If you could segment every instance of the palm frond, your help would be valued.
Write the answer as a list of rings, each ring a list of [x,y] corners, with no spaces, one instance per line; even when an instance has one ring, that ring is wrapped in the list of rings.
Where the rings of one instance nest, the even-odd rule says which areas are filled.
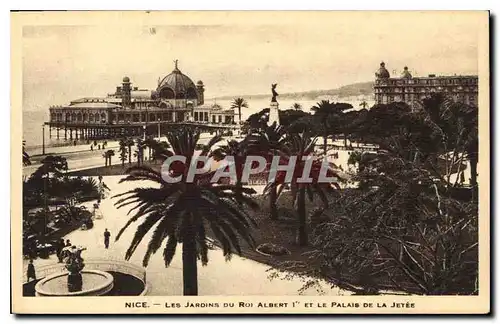
[[[162,184],[165,183],[160,173],[147,166],[134,166],[127,169],[126,172],[129,175],[120,180],[119,183],[130,181],[134,181],[147,180]]]
[[[177,226],[177,221],[182,218],[184,212],[180,209],[178,204],[173,204],[167,208],[164,212],[163,218],[155,229],[148,245],[147,250],[144,256],[143,261],[143,266],[146,267],[152,254],[156,253],[167,236],[173,234]]]
[[[136,230],[135,234],[129,247],[126,252],[125,259],[129,261],[133,254],[140,243],[149,230],[164,216],[163,212],[157,211],[147,215],[143,223],[138,226]]]
[[[168,237],[167,242],[163,251],[163,257],[165,265],[165,267],[169,267],[172,261],[175,254],[178,241],[175,235],[176,234],[170,234]]]

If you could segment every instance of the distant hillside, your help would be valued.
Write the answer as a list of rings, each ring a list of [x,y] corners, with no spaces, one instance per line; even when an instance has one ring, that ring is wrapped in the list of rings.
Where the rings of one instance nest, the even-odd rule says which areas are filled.
[[[357,96],[361,95],[368,96],[373,94],[373,82],[363,82],[361,83],[357,83],[346,85],[336,89],[322,90],[314,90],[301,92],[287,93],[280,93],[279,96],[282,99],[308,99],[313,100],[319,97],[324,96],[336,96],[342,98],[342,97]],[[242,97],[249,99],[262,99],[266,98],[270,96],[270,94],[256,94],[252,95],[239,95]],[[211,98],[214,99],[219,99],[221,100],[232,99],[237,96],[223,96],[221,97]]]

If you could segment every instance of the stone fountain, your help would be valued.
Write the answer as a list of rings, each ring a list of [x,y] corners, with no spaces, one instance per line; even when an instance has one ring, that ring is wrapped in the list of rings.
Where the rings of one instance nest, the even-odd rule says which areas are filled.
[[[65,267],[68,273],[59,273],[46,277],[35,285],[36,296],[99,296],[108,293],[113,287],[113,276],[107,272],[96,270],[83,270],[85,266],[84,260],[81,255],[82,251],[87,250],[84,248],[77,248],[74,246],[69,249],[63,250],[66,255],[65,260]]]

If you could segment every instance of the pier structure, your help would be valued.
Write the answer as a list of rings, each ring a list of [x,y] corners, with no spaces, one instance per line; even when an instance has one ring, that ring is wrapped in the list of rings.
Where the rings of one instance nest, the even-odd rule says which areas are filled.
[[[203,131],[222,133],[232,132],[238,128],[234,120],[235,113],[233,109],[224,109],[218,104],[209,105],[204,102],[205,87],[202,81],[195,83],[187,76],[180,71],[176,59],[174,70],[162,79],[158,78],[158,84],[155,90],[140,89],[133,87],[129,77],[124,77],[121,86],[116,86],[116,91],[104,97],[88,97],[72,100],[69,105],[49,107],[50,120],[44,124],[49,127],[49,136],[52,137],[52,131],[56,129],[56,135],[58,139],[62,137],[66,140],[84,140],[120,138],[124,136],[157,136],[178,127],[187,126],[194,126]]]

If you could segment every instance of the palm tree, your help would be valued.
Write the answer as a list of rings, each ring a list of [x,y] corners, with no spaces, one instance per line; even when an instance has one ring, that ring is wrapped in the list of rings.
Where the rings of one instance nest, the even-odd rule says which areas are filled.
[[[31,165],[30,157],[28,153],[26,152],[25,147],[26,145],[26,141],[24,139],[22,143],[23,162],[23,166]]]
[[[368,102],[367,104],[366,100],[364,100],[358,105],[364,109],[366,109],[367,105],[368,107]]]
[[[246,157],[251,154],[250,144],[248,140],[249,136],[248,135],[245,139],[240,142],[233,140],[228,141],[227,144],[222,146],[217,149],[213,150],[210,155],[212,157],[217,161],[223,160],[226,156],[230,156],[234,159],[234,163],[236,172],[236,178],[235,185],[238,192],[243,186],[242,179],[244,164],[245,166]]]
[[[231,109],[238,109],[239,122],[240,126],[242,121],[241,116],[241,108],[248,108],[248,104],[245,99],[244,99],[240,97],[239,98],[235,98],[231,104]]]
[[[122,163],[122,167],[124,167],[125,162],[127,159],[127,154],[128,150],[127,147],[127,143],[125,139],[121,139],[119,142],[119,150],[120,154],[119,156],[120,160]]]
[[[66,158],[60,156],[48,155],[41,161],[41,165],[31,176],[31,178],[48,178],[51,173],[56,177],[60,177],[63,171],[68,171],[68,164]]]
[[[68,171],[68,166],[66,158],[59,156],[49,155],[41,160],[41,166],[30,176],[30,180],[36,182],[41,181],[42,183],[41,193],[42,193],[44,204],[44,212],[47,213],[48,209],[49,183],[51,175],[57,179],[61,177],[63,172]]]
[[[470,183],[474,188],[477,184],[478,145],[478,111],[477,107],[464,104],[459,102],[455,102],[441,93],[431,95],[429,98],[423,100],[421,113],[425,114],[427,122],[431,124],[437,131],[440,135],[437,142],[442,146],[440,154],[447,154],[453,152],[453,157],[447,169],[452,171],[451,165],[455,164],[457,159],[461,162],[462,156],[468,158],[471,166],[471,179]]]
[[[144,141],[140,138],[139,137],[136,141],[136,145],[137,149],[135,152],[135,156],[137,157],[137,165],[139,166],[144,163],[144,147],[145,149]]]
[[[292,103],[291,109],[298,110],[302,110],[302,105],[298,103],[294,103],[293,105]]]
[[[164,141],[159,142],[153,139],[154,138],[150,138],[146,140],[148,146],[151,150],[151,159],[156,161],[155,162],[159,160],[164,160],[170,156],[171,152],[168,150],[170,147],[168,143]]]
[[[162,141],[158,143],[158,146],[156,146],[154,152],[154,156],[155,160],[159,160],[161,161],[167,158],[170,153],[171,155],[171,151],[169,151],[170,146],[166,141]]]
[[[158,142],[151,137],[147,137],[144,142],[144,146],[148,148],[148,152],[149,160],[152,160],[154,155],[154,149]]]
[[[313,111],[315,116],[317,116],[317,120],[319,117],[319,123],[321,126],[321,130],[323,134],[323,146],[324,154],[327,155],[327,139],[329,131],[329,115],[332,109],[331,108],[333,104],[328,100],[323,100],[315,105],[316,106],[311,107],[311,111]]]
[[[133,139],[129,138],[125,140],[128,150],[128,163],[131,164],[132,150],[132,146],[135,144]]]
[[[128,261],[148,231],[153,231],[142,263],[146,267],[152,254],[156,253],[164,241],[163,259],[167,268],[170,264],[176,251],[178,243],[182,243],[183,281],[184,295],[198,295],[197,274],[197,260],[201,259],[202,266],[208,264],[208,250],[207,239],[210,234],[221,245],[223,254],[228,259],[234,251],[241,255],[240,238],[252,247],[256,244],[249,231],[255,224],[243,206],[257,208],[257,204],[249,195],[256,192],[249,188],[241,188],[237,195],[235,185],[220,185],[207,181],[207,175],[198,175],[192,182],[186,180],[189,165],[193,159],[200,134],[188,128],[176,133],[168,133],[167,138],[172,147],[171,154],[186,157],[186,162],[183,166],[172,167],[169,172],[172,177],[180,176],[182,181],[175,183],[165,181],[161,174],[148,167],[133,167],[128,170],[128,176],[120,181],[148,180],[160,185],[153,188],[137,188],[116,196],[121,198],[116,203],[118,209],[134,203],[130,211],[133,215],[117,235],[117,240],[129,225],[139,219],[145,219],[137,228],[135,235],[125,256]],[[221,137],[214,137],[203,149],[199,155],[207,157],[210,153],[212,147]]]
[[[109,162],[109,166],[111,166],[111,160],[112,156],[116,155],[115,154],[114,150],[110,150],[112,149],[108,150],[103,154],[103,156],[105,159],[105,166],[108,166],[108,160]]]
[[[282,151],[284,159],[287,160],[292,156],[296,156],[296,164],[291,183],[285,183],[285,173],[278,173],[276,180],[277,185],[271,183],[267,185],[264,191],[267,192],[273,187],[278,185],[278,197],[285,187],[285,186],[290,185],[298,216],[297,237],[297,244],[301,246],[308,246],[307,218],[306,209],[306,193],[311,202],[315,194],[320,198],[324,205],[325,210],[329,206],[328,195],[334,191],[332,185],[339,188],[338,183],[322,183],[318,182],[318,178],[323,162],[321,158],[314,156],[314,150],[316,138],[307,133],[293,134],[287,137],[286,144],[283,145]],[[309,155],[313,160],[310,174],[313,181],[310,183],[297,182],[302,175],[307,163],[301,159]],[[333,174],[333,165],[330,164],[327,174],[330,178]]]
[[[321,130],[323,137],[323,146],[325,157],[327,154],[327,136],[337,133],[344,133],[344,144],[347,148],[347,128],[343,123],[343,115],[344,111],[353,108],[353,106],[349,104],[345,103],[333,103],[328,100],[323,100],[314,105],[311,109],[314,113],[315,118],[318,125]]]
[[[272,161],[272,157],[279,154],[282,145],[287,135],[285,128],[279,125],[274,124],[263,128],[265,129],[259,130],[256,134],[252,134],[248,137],[256,136],[258,140],[258,144],[252,147],[257,148],[251,153],[255,155],[263,155],[267,157],[268,161]],[[278,197],[277,190],[277,186],[276,182],[272,182],[269,186],[268,195],[269,193],[269,199],[270,219],[278,219],[277,202]]]

